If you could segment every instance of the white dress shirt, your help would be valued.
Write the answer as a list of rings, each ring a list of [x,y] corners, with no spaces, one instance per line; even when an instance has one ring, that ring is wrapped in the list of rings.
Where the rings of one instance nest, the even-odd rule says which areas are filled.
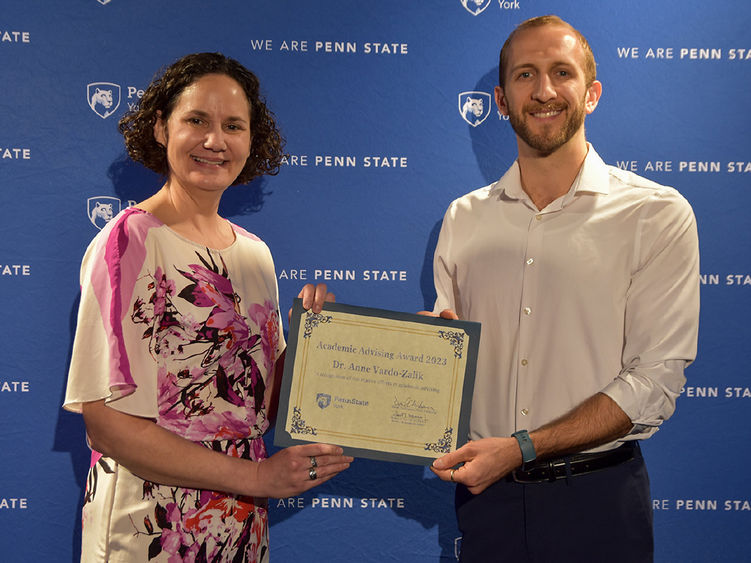
[[[696,222],[690,205],[677,191],[605,164],[590,144],[587,157],[569,192],[539,211],[521,187],[519,165],[515,162],[499,181],[452,201],[445,215],[434,258],[434,273],[437,296],[434,312],[452,308],[461,319],[481,322],[482,328],[470,426],[471,439],[508,435],[519,429],[533,430],[564,414],[597,392],[604,392],[616,402],[635,424],[629,439],[650,437],[672,413],[685,380],[683,371],[696,355],[699,303],[699,264]],[[613,442],[596,449],[609,449]]]

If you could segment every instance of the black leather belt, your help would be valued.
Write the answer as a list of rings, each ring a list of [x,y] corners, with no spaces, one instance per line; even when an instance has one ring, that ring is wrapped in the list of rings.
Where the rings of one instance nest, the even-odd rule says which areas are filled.
[[[582,475],[617,465],[634,459],[638,444],[634,441],[630,441],[617,448],[603,452],[574,454],[560,458],[538,461],[534,461],[528,464],[524,470],[520,469],[515,470],[507,475],[506,480],[521,483],[541,483],[577,475]]]

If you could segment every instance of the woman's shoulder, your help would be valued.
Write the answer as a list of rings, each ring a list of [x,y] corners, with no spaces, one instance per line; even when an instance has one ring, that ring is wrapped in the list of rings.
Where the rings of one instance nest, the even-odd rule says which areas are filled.
[[[120,260],[126,255],[132,254],[135,249],[137,255],[141,255],[145,248],[147,235],[155,228],[163,227],[163,223],[149,213],[135,207],[130,207],[123,210],[104,226],[91,242],[86,253],[85,260],[96,256],[106,259],[107,261]]]
[[[271,251],[268,245],[261,238],[245,229],[233,223],[231,223],[233,229],[235,233],[236,239],[235,243],[230,247],[230,252],[244,261],[251,260],[261,263],[267,264],[273,267],[273,259]]]
[[[242,227],[230,221],[230,224],[238,239],[247,239],[247,240],[263,244],[265,244],[262,239],[253,233],[248,231]]]
[[[104,226],[96,238],[105,239],[128,237],[146,233],[153,228],[163,226],[163,223],[153,215],[137,207],[128,207],[120,212],[110,221]]]

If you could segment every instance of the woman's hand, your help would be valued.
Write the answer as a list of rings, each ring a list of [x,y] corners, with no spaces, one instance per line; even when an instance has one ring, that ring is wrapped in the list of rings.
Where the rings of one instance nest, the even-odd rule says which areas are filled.
[[[166,485],[222,491],[240,495],[262,497],[271,496],[281,498],[298,494],[328,480],[349,466],[354,458],[342,455],[341,447],[325,444],[308,444],[290,447],[265,460],[257,462],[225,455],[185,439],[157,425],[154,421],[122,413],[106,405],[101,400],[83,404],[83,411],[90,443],[93,449],[113,459],[143,479]],[[315,456],[315,466],[310,458]]]
[[[306,284],[301,290],[297,297],[302,299],[302,305],[305,310],[311,310],[317,314],[321,312],[323,307],[324,302],[335,302],[335,295],[327,290],[326,284],[321,283],[316,285],[310,284]],[[288,315],[288,321],[291,321],[292,309],[290,308]]]
[[[315,443],[289,447],[278,452],[269,458],[259,463],[258,468],[257,478],[263,487],[268,487],[267,491],[263,496],[274,498],[285,498],[297,495],[327,481],[342,471],[348,468],[353,460],[351,456],[344,456],[341,447],[331,445]]]

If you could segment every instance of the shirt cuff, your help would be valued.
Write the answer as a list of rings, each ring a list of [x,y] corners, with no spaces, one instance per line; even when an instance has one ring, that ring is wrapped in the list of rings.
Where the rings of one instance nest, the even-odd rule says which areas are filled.
[[[656,432],[659,426],[675,412],[676,401],[685,383],[684,369],[687,364],[686,360],[667,360],[667,361],[633,367],[622,373],[601,391],[607,395],[620,407],[634,424],[629,436],[633,438],[647,438]]]

